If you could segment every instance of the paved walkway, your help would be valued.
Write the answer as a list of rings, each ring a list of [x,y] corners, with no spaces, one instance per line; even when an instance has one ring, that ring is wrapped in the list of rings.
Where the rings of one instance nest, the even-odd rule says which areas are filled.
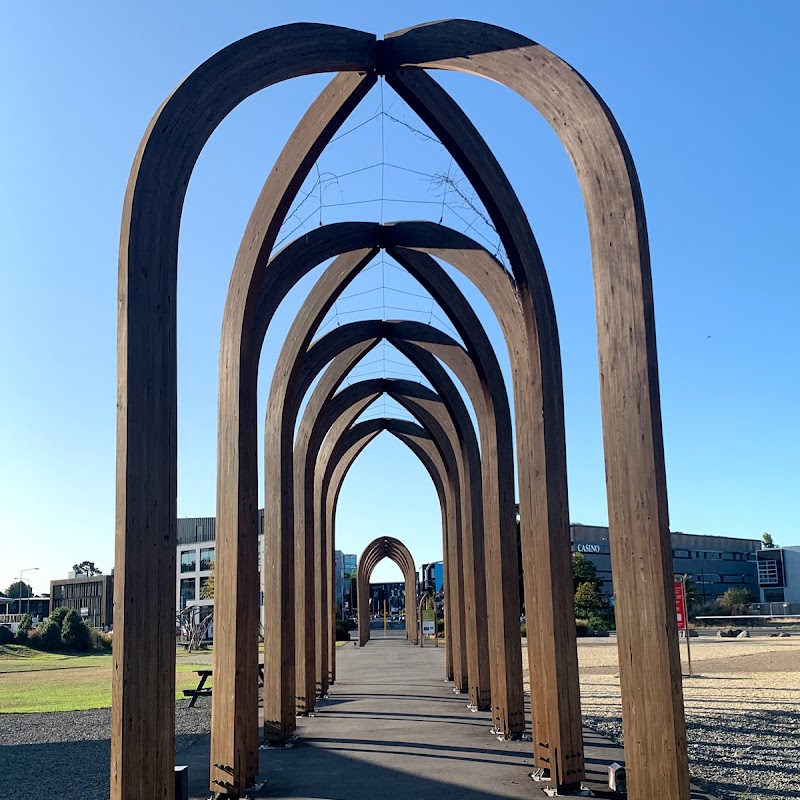
[[[414,647],[398,632],[372,631],[373,638],[364,649],[347,644],[337,651],[337,683],[312,717],[298,719],[298,738],[291,748],[262,749],[260,765],[264,786],[247,794],[252,797],[346,800],[480,800],[487,798],[545,798],[543,790],[528,777],[532,771],[531,742],[504,742],[491,735],[489,713],[471,713],[466,707],[466,696],[452,694],[452,684],[444,683],[444,648]],[[620,748],[586,730],[587,785],[599,789],[607,785],[607,766],[623,759]],[[208,799],[208,740],[207,736],[179,755],[181,762],[190,764],[190,797]]]

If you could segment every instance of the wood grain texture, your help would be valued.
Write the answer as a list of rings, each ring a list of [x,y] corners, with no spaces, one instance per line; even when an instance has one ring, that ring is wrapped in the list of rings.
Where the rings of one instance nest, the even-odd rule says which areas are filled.
[[[517,566],[514,521],[512,444],[509,412],[502,375],[482,325],[462,294],[438,264],[428,256],[400,249],[396,252],[389,250],[431,292],[449,317],[459,320],[474,357],[488,363],[477,372],[463,348],[434,329],[423,326],[413,329],[424,350],[436,341],[440,354],[467,388],[480,420],[485,467],[483,491],[488,493],[482,503],[491,541],[484,542],[484,519],[473,519],[471,539],[463,541],[465,563],[475,605],[467,609],[467,625],[475,630],[476,652],[469,654],[474,665],[469,684],[470,702],[478,708],[489,708],[490,700],[487,619],[484,609],[489,608],[490,625],[493,629],[494,713],[495,730],[507,735],[524,731],[518,627],[519,598],[516,589]],[[307,297],[303,312],[293,326],[278,360],[274,379],[281,380],[291,373],[290,361],[297,358],[311,331],[352,277],[352,272],[345,272],[338,264],[342,257],[327,269]],[[446,373],[428,356],[429,369],[422,370],[444,398],[454,397],[456,405],[449,408],[451,414],[460,415],[462,428],[468,424],[468,414]],[[302,527],[302,496],[308,496],[303,483],[302,453],[295,447],[296,530]],[[302,240],[303,248],[321,249],[315,240],[335,235],[335,226],[321,228]],[[511,290],[500,265],[492,260],[493,278]],[[473,449],[469,457],[476,461],[482,458],[473,436],[460,446]],[[320,410],[310,402],[300,429]],[[297,251],[292,260],[307,269],[304,250]],[[396,329],[391,324],[384,333],[398,348]],[[496,404],[505,415],[500,427],[493,416]],[[446,228],[439,228],[442,246],[450,241]],[[310,618],[304,623],[298,618],[298,633],[311,627]],[[285,417],[283,424],[290,431],[294,426],[294,416]],[[492,588],[493,603],[487,606],[487,585]],[[304,671],[303,660],[298,654],[297,665],[298,674]],[[487,573],[484,549],[492,567]],[[482,504],[471,504],[474,514]],[[307,590],[298,584],[298,596]],[[323,339],[337,336],[334,331]],[[498,435],[504,440],[498,445]]]
[[[457,20],[423,26],[391,37],[380,48],[380,71],[389,73],[406,64],[471,72],[504,83],[530,101],[554,127],[573,161],[586,205],[593,254],[612,556],[619,577],[617,614],[622,661],[623,717],[628,748],[629,792],[633,798],[688,799],[688,775],[679,666],[670,591],[672,577],[649,255],[641,192],[628,148],[609,110],[584,79],[556,56],[524,37],[484,24]],[[280,80],[317,71],[361,70],[374,80],[377,52],[373,36],[325,26],[298,25],[262,32],[226,48],[195,71],[163,104],[147,131],[135,159],[125,199],[120,250],[118,365],[117,567],[118,585],[117,634],[120,656],[115,665],[112,723],[112,797],[133,800],[155,793],[171,797],[171,734],[168,687],[143,677],[153,666],[164,671],[173,658],[164,631],[173,622],[166,603],[156,611],[162,625],[140,619],[135,610],[154,596],[165,597],[173,575],[176,458],[175,295],[178,231],[185,189],[196,158],[216,125],[248,94]],[[245,401],[239,409],[238,398],[250,389],[236,374],[229,383],[236,415],[220,419],[232,438],[256,425]],[[247,358],[247,347],[232,332],[230,352],[221,352],[221,373]],[[248,240],[265,262],[271,247],[269,225],[279,225],[281,215],[272,214],[264,231]],[[575,716],[567,704],[558,719],[550,722],[547,709],[534,712],[553,736],[564,734],[560,720]],[[147,575],[132,555],[149,547],[160,569]],[[566,499],[556,478],[546,489],[554,515]],[[248,528],[251,496],[244,491],[234,499],[243,512],[232,514]],[[245,455],[234,453],[234,460],[219,463],[233,472],[252,466]],[[253,294],[241,293],[232,323],[243,320]],[[551,585],[564,568],[557,547],[550,560]],[[289,175],[299,183],[312,159]],[[527,300],[535,284],[520,284],[521,297]],[[559,424],[548,407],[542,425]],[[549,648],[569,657],[555,636]],[[243,616],[241,651],[250,623]],[[232,748],[240,761],[248,746]],[[548,661],[546,636],[539,654]]]
[[[404,64],[461,71],[492,79],[514,90],[538,110],[560,138],[575,168],[588,218],[595,288],[603,423],[612,561],[615,571],[616,614],[622,667],[620,672],[629,796],[637,800],[688,800],[689,782],[680,666],[671,588],[672,572],[649,249],[642,194],[630,152],[611,111],[583,77],[557,56],[525,37],[497,27],[464,20],[453,20],[410,29],[387,37],[381,51],[382,69],[388,73]],[[509,196],[487,194],[480,186],[480,172],[457,155],[465,129],[436,90],[436,103],[426,104],[426,114],[401,93],[455,157],[486,206],[502,237],[520,221],[506,211],[496,216],[496,204]],[[561,694],[560,714],[533,712],[548,725],[551,749],[554,737],[570,736],[575,702],[569,693],[570,679]],[[538,637],[544,664],[551,664],[568,653],[555,628]],[[551,525],[563,526],[566,489],[557,483],[547,486]],[[536,275],[514,272],[523,298],[531,309],[538,298]],[[554,587],[566,572],[563,554],[553,547],[548,583]],[[521,522],[532,516],[537,501],[520,493]],[[559,427],[558,409],[546,405],[542,425]],[[545,384],[556,353],[544,351],[540,366]],[[564,444],[545,431],[556,461]],[[570,782],[569,763],[563,776],[553,769],[552,780]],[[536,246],[518,255],[539,255]],[[528,332],[536,321],[526,312]],[[549,624],[537,614],[536,625]],[[433,123],[433,117],[440,116],[445,125]],[[556,648],[556,659],[547,655]]]
[[[219,587],[215,604],[215,689],[212,699],[211,789],[237,792],[254,781],[258,769],[257,666],[258,595],[257,560],[253,544],[257,541],[256,396],[258,356],[262,345],[258,333],[267,326],[279,300],[302,276],[300,270],[290,268],[290,256],[283,252],[266,261],[283,219],[313,161],[373,83],[352,73],[336,77],[319,96],[289,140],[279,159],[285,169],[271,172],[250,217],[234,265],[224,311],[220,351],[218,427],[217,570]],[[282,676],[277,685],[267,679],[265,686],[265,738],[280,742],[295,729],[294,710],[276,719],[275,710],[294,703],[294,622],[293,618],[294,554],[291,506],[266,504],[263,574],[266,639],[283,639],[283,647],[265,650],[265,673]],[[290,490],[279,467],[282,459],[266,458],[265,492]],[[279,450],[291,460],[292,441],[283,439]],[[273,698],[276,690],[285,694],[280,704]],[[273,435],[268,418],[266,437]]]

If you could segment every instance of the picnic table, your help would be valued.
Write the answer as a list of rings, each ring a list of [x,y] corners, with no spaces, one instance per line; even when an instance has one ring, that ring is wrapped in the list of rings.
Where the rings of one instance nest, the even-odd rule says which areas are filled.
[[[212,697],[212,686],[205,686],[206,682],[213,674],[213,669],[199,669],[194,671],[199,677],[197,686],[193,689],[184,689],[182,694],[186,697],[191,697],[188,708],[194,707],[199,697]],[[259,679],[259,686],[263,687],[264,683],[264,667],[263,663],[259,663],[258,667]]]

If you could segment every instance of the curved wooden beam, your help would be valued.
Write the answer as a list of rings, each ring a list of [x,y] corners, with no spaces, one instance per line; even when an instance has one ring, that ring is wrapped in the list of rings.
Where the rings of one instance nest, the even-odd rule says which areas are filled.
[[[478,633],[472,643],[479,649],[469,657],[478,666],[470,678],[470,701],[478,708],[489,708],[490,696],[488,682],[491,671],[495,730],[508,736],[524,731],[518,622],[519,600],[516,589],[518,569],[514,518],[513,459],[510,417],[502,374],[482,325],[461,292],[434,259],[420,253],[398,249],[398,260],[428,288],[450,318],[457,319],[470,349],[469,355],[454,341],[425,326],[407,328],[422,340],[424,349],[438,344],[438,353],[464,383],[477,411],[482,441],[484,476],[484,503],[486,530],[499,532],[499,541],[484,542],[482,520],[473,520],[473,538],[465,541],[465,563],[472,569],[476,604],[466,612],[471,615],[468,625]],[[339,265],[340,257],[324,274],[308,296],[302,313],[291,327],[277,362],[274,381],[287,380],[310,335],[310,325],[316,325],[343,289],[342,275],[353,276]],[[304,487],[309,484],[314,461],[306,458],[308,432],[320,405],[311,403],[303,416],[294,453],[295,475],[295,529],[300,537],[305,528],[305,546],[298,545],[296,557],[299,571],[306,553],[314,553],[312,522],[303,525],[306,514],[310,521],[311,501]],[[463,428],[469,418],[457,392],[443,390],[437,383],[452,384],[435,359],[427,358],[435,387],[445,397],[455,397],[462,408],[451,408],[451,413],[461,415]],[[313,609],[299,598],[308,594],[298,583],[297,635],[313,630]],[[492,591],[493,603],[489,605],[492,635],[493,668],[490,672],[486,644],[486,584],[507,587],[503,592]],[[306,698],[311,696],[313,659],[298,649],[296,662],[300,685],[307,684]],[[291,263],[306,271],[306,254],[303,248],[292,247]],[[321,252],[316,240],[326,238],[324,228],[302,242]],[[282,415],[283,436],[294,430],[294,415]],[[470,440],[473,461],[481,458],[476,443]],[[302,397],[290,384],[286,389],[286,396]],[[307,574],[303,586],[311,585],[314,576]],[[480,363],[479,371],[472,365],[470,355]],[[268,443],[266,452],[275,452],[275,443]],[[336,330],[322,340],[332,339],[340,334]],[[490,568],[485,568],[484,547]],[[446,232],[438,240],[449,242]],[[317,676],[316,685],[324,680]]]
[[[671,561],[648,244],[641,192],[628,148],[608,108],[584,79],[559,58],[527,38],[485,24],[458,20],[424,26],[391,36],[380,49],[380,71],[406,64],[465,71],[505,83],[538,108],[558,133],[575,166],[589,218],[597,301],[602,398],[612,552],[618,575],[618,629],[625,666],[621,672],[626,740],[637,744],[627,756],[631,797],[689,798],[689,787],[679,663],[671,603]],[[128,650],[115,671],[112,723],[112,800],[144,798],[156,782],[156,791],[170,792],[174,684],[168,673],[174,656],[168,636],[174,603],[158,608],[159,625],[139,612],[149,597],[170,597],[174,577],[176,438],[175,295],[178,229],[186,186],[197,156],[217,124],[247,95],[281,79],[322,70],[365,70],[373,79],[378,53],[373,36],[324,26],[299,25],[263,32],[226,48],[197,69],[158,110],[137,153],[125,201],[120,249],[117,558],[118,651]],[[240,342],[231,354],[223,348],[221,363],[235,385]],[[134,567],[134,552],[151,549],[156,570]],[[238,792],[242,787],[212,776],[212,788]],[[252,767],[249,755],[229,746],[230,755]],[[164,680],[148,680],[155,662]],[[235,458],[232,469],[239,470],[247,458]],[[146,744],[136,732],[151,728]],[[242,297],[241,319],[248,304]]]
[[[416,599],[417,593],[416,570],[413,558],[407,547],[394,537],[382,536],[372,541],[364,548],[358,562],[357,578],[358,582],[358,604],[359,646],[364,646],[369,638],[369,579],[375,567],[383,558],[389,558],[395,562],[404,574],[406,586],[406,629],[410,639],[416,643]],[[410,610],[409,601],[414,608]],[[409,627],[413,621],[414,627]]]
[[[448,481],[448,507],[459,510],[452,526],[448,525],[446,559],[449,563],[451,638],[454,689],[460,692],[466,690],[468,670],[463,613],[464,600],[463,559],[461,551],[462,529],[464,525],[464,506],[461,500],[461,476],[464,472],[460,459],[460,451],[453,447],[458,440],[451,418],[441,402],[437,405],[433,403],[433,413],[428,412],[430,426],[420,418],[433,440]],[[333,552],[335,513],[341,483],[332,491],[334,467],[330,464],[335,461],[334,450],[345,426],[338,431],[332,431],[325,439],[316,460],[314,483],[315,509],[319,509],[314,521],[320,526],[314,535],[327,542],[327,547]],[[382,379],[383,390],[396,399],[405,396],[406,387],[395,379]],[[343,393],[372,382],[362,381],[348,387]],[[434,394],[427,390],[434,399]]]
[[[435,445],[427,432],[419,424],[392,418],[385,418],[357,423],[345,433],[333,449],[325,473],[324,483],[329,486],[330,504],[330,515],[326,528],[333,534],[339,495],[343,483],[352,464],[368,442],[382,430],[386,430],[408,446],[425,467],[435,487],[441,508],[444,549],[443,567],[447,576],[449,567],[448,546],[460,524],[460,506],[455,500],[455,492],[447,476],[444,464]],[[457,626],[454,622],[453,627],[456,632],[447,642],[446,649],[445,680],[453,680],[453,650],[461,651],[461,644],[457,641]],[[335,676],[335,647],[330,655],[332,671]],[[449,583],[445,581],[446,606],[449,604]],[[322,507],[328,506],[328,498],[323,496]]]

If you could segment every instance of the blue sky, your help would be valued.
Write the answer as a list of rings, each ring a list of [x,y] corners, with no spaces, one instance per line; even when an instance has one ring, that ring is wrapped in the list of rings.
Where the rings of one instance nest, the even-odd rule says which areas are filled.
[[[254,31],[292,21],[321,21],[385,33],[430,19],[461,15],[516,29],[558,53],[588,78],[612,109],[630,145],[642,183],[651,242],[671,523],[673,530],[754,538],[769,530],[781,544],[800,544],[798,473],[799,326],[797,89],[800,79],[795,39],[800,13],[794,4],[493,3],[297,3],[288,4],[139,3],[126,6],[99,3],[6,5],[0,23],[0,85],[4,123],[0,129],[0,375],[0,589],[26,568],[37,592],[85,558],[107,571],[113,566],[116,356],[116,268],[122,198],[135,148],[156,107],[186,74],[221,47]],[[268,90],[245,102],[219,127],[202,155],[189,187],[181,235],[179,285],[179,514],[215,513],[216,372],[220,322],[230,270],[252,203],[286,137],[327,78],[319,76]],[[503,88],[466,76],[437,76],[466,108],[501,160],[525,206],[548,266],[559,319],[564,368],[571,516],[574,522],[604,524],[606,517],[593,300],[586,222],[575,178],[556,137],[531,108]],[[493,238],[474,213],[443,193],[430,176],[459,178],[439,145],[411,129],[421,126],[387,88],[375,88],[343,130],[365,123],[325,151],[319,165],[324,187],[295,216],[307,226],[340,219],[433,218]],[[379,533],[400,536],[422,562],[441,556],[439,505],[427,476],[402,445],[382,436],[355,462],[339,506],[339,546],[355,553]],[[384,262],[357,279],[329,324],[378,314],[436,321],[430,301],[401,271]],[[287,300],[270,330],[262,358],[261,403],[281,343],[310,279]],[[413,375],[414,371],[391,350],[379,350],[358,374]],[[472,287],[460,281],[486,325],[508,370],[497,327]],[[375,578],[400,574],[383,563]]]

